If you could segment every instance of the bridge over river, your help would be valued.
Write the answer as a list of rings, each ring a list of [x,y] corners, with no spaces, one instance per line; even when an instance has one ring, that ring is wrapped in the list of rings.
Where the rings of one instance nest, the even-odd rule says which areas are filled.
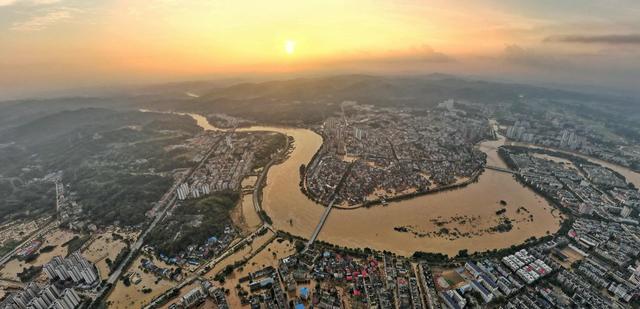
[[[505,168],[494,166],[490,166],[488,165],[484,167],[487,169],[488,169],[501,172],[513,174],[517,174],[517,172],[507,168]]]
[[[332,192],[331,200],[329,204],[326,208],[321,217],[319,222],[314,230],[313,234],[311,236],[308,241],[305,249],[310,247],[317,238],[328,217],[331,210],[336,202],[338,193],[344,185],[350,173],[352,168],[357,161],[352,161],[349,165],[336,186],[333,193]]]

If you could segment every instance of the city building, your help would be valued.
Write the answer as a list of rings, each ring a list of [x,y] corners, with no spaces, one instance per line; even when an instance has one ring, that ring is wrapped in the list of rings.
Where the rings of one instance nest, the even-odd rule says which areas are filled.
[[[79,252],[75,252],[65,259],[59,256],[54,257],[50,262],[44,265],[43,271],[51,281],[56,281],[60,280],[65,281],[70,280],[77,286],[81,288],[89,288],[94,286],[99,283],[99,278],[95,266],[84,258]]]
[[[20,292],[7,296],[4,301],[0,302],[0,309],[70,309],[79,308],[82,300],[75,290],[71,289],[72,288],[61,289],[52,284],[41,286],[35,283],[30,283]]]

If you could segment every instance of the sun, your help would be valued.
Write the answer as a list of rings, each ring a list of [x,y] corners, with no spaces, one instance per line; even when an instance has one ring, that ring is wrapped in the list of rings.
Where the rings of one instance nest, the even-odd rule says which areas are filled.
[[[284,48],[286,53],[291,55],[292,54],[295,52],[296,42],[292,40],[287,40],[286,42],[285,40]]]

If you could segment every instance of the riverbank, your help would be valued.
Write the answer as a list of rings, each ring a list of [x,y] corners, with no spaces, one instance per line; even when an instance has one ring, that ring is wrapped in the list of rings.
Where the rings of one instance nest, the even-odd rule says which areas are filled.
[[[334,206],[334,208],[344,210],[352,210],[362,208],[368,208],[373,206],[382,205],[387,203],[398,202],[432,194],[445,192],[448,191],[460,189],[478,181],[479,176],[486,170],[484,169],[476,171],[469,179],[464,181],[438,187],[421,191],[417,191],[409,193],[392,196],[369,201],[352,207]]]
[[[403,200],[395,201],[393,207],[363,207],[348,211],[337,209],[328,219],[319,236],[319,240],[347,247],[369,247],[374,249],[391,251],[408,257],[417,251],[439,252],[454,255],[461,249],[465,248],[472,252],[504,248],[523,243],[532,236],[541,237],[558,229],[561,221],[551,213],[552,206],[532,191],[517,183],[510,174],[488,170],[478,175],[477,180],[455,190],[447,190]],[[307,165],[322,146],[323,141],[321,136],[309,129],[268,127],[241,128],[237,131],[275,131],[293,137],[295,144],[287,160],[270,167],[262,190],[261,207],[271,220],[275,229],[305,238],[309,238],[322,215],[325,208],[310,200],[300,191],[300,165]],[[449,221],[455,216],[466,215],[474,218],[473,225],[453,226],[463,233],[489,229],[495,226],[495,212],[500,209],[499,200],[505,200],[516,207],[508,207],[505,215],[518,222],[511,231],[503,233],[485,234],[481,236],[463,237],[453,240],[443,237],[416,237],[412,234],[395,232],[394,226],[411,226],[423,233],[435,232],[440,228],[434,222]],[[484,141],[477,146],[488,154],[487,163],[491,165],[504,166],[494,150],[504,143],[501,139],[496,141]],[[517,206],[524,206],[532,211],[533,221],[525,221],[516,211]],[[206,124],[205,129],[218,130],[213,126]]]
[[[571,151],[527,143],[510,141],[506,141],[504,144],[509,145],[525,147],[535,149],[543,149],[555,152],[563,153],[574,156],[579,157],[608,168],[624,176],[627,181],[630,182],[636,186],[636,188],[640,188],[640,171],[636,171],[630,168],[626,167],[597,158],[593,157],[583,154]]]
[[[333,208],[343,210],[353,210],[361,208],[367,208],[379,205],[386,205],[392,202],[397,202],[436,193],[463,188],[470,184],[477,182],[478,178],[485,170],[484,166],[483,168],[476,171],[467,179],[463,181],[458,181],[454,183],[424,190],[417,190],[406,193],[402,193],[391,196],[382,197],[362,203],[350,206],[333,205]],[[322,151],[322,145],[315,153],[309,162],[308,166],[304,164],[301,165],[300,170],[300,180],[299,184],[300,190],[308,199],[323,207],[327,207],[328,205],[318,201],[317,197],[311,195],[307,189],[307,173],[310,169],[312,170],[316,162]],[[353,164],[358,160],[356,156],[355,158],[349,162]],[[493,140],[482,140],[479,142],[490,141],[498,141],[497,138]]]

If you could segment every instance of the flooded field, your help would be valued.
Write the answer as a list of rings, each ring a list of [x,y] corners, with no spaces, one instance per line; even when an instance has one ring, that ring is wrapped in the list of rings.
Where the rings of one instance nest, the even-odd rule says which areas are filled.
[[[243,232],[248,233],[252,232],[262,225],[262,223],[259,216],[255,210],[253,203],[253,194],[245,194],[241,197],[241,201],[236,206],[232,212],[231,217],[234,224],[240,228]]]
[[[14,258],[5,265],[0,271],[0,278],[15,280],[19,280],[18,273],[22,272],[24,268],[27,268],[31,266],[41,266],[49,262],[53,257],[58,256],[66,257],[68,248],[62,246],[62,245],[73,238],[76,234],[64,230],[56,229],[46,235],[41,248],[49,246],[54,246],[55,248],[49,252],[39,254],[35,260],[27,263]]]
[[[479,178],[477,182],[463,188],[392,203],[385,207],[381,206],[351,210],[333,209],[318,238],[342,246],[357,247],[367,247],[409,255],[416,251],[440,252],[455,255],[461,249],[467,249],[471,252],[502,248],[523,242],[533,236],[539,237],[556,232],[562,219],[545,200],[515,181],[510,173],[487,170]],[[294,149],[286,161],[271,168],[268,173],[262,206],[271,218],[275,228],[306,238],[310,237],[325,208],[313,202],[300,192],[297,181],[290,181],[299,178],[299,168],[301,164],[307,164],[322,144],[322,137],[308,129],[268,127],[252,127],[241,129],[245,131],[277,131],[294,138]],[[501,140],[483,142],[479,146],[488,156],[488,165],[506,167],[497,154],[497,148],[505,142]],[[513,228],[507,232],[487,232],[501,222],[495,211],[506,209],[503,216],[512,222]],[[206,129],[217,129],[208,124],[203,116],[193,116]],[[458,237],[439,233],[444,226],[450,231],[457,230],[456,235],[467,235]],[[393,228],[404,227],[406,231],[402,232]],[[501,199],[506,202],[506,207],[500,204]]]
[[[0,225],[0,247],[7,245],[11,242],[19,243],[23,239],[27,237],[41,228],[49,221],[49,217],[42,217],[37,219],[29,220],[22,220],[14,221]]]
[[[129,271],[140,277],[140,282],[136,284],[132,282],[130,286],[126,286],[122,280],[118,280],[114,288],[107,299],[108,308],[140,308],[162,293],[171,288],[174,284],[173,282],[165,279],[159,279],[153,274],[149,272],[144,272],[139,266],[144,256],[140,255],[134,261]],[[160,266],[164,266],[157,261],[153,261]]]
[[[82,253],[85,258],[95,264],[99,272],[101,278],[106,279],[109,273],[109,268],[106,260],[109,259],[113,261],[126,245],[124,239],[128,239],[133,242],[137,236],[137,233],[128,233],[115,230],[112,230],[94,235],[89,245],[84,249]],[[121,238],[113,236],[117,233]]]
[[[554,260],[559,263],[563,266],[568,269],[570,268],[572,264],[585,258],[585,257],[578,252],[569,247],[567,247],[563,249],[562,248],[561,252],[565,257],[566,255],[566,260],[561,260],[554,256]]]
[[[273,238],[273,233],[268,233],[257,238],[252,246],[248,246],[224,260],[210,271],[204,277],[210,280],[219,272],[227,266],[245,258],[250,258],[244,266],[239,267],[226,277],[222,287],[230,291],[227,300],[231,308],[238,308],[242,307],[236,288],[239,283],[239,279],[267,266],[277,267],[279,259],[289,256],[295,252],[293,244],[286,240],[282,239],[279,241]],[[173,304],[179,302],[181,297],[193,289],[198,287],[202,284],[198,279],[187,285],[180,290],[178,295],[159,308],[168,308]],[[203,304],[198,308],[216,308],[209,299],[208,301]],[[241,284],[244,290],[248,290],[248,282]],[[266,244],[266,246],[259,251],[254,251]]]
[[[243,189],[248,188],[252,188],[255,184],[257,180],[257,176],[249,176],[242,180],[241,185],[241,186]]]
[[[239,279],[248,275],[249,273],[254,272],[269,266],[278,267],[278,260],[293,254],[295,251],[293,244],[285,240],[281,242],[274,240],[265,248],[248,261],[243,267],[238,269],[226,277],[223,287],[230,290],[231,292],[227,299],[231,308],[238,308],[242,307],[240,300],[238,296],[236,287],[239,283]],[[240,285],[245,291],[249,290],[248,285],[248,281]]]
[[[263,235],[256,236],[251,243],[241,248],[221,261],[208,271],[204,276],[205,278],[212,279],[221,271],[228,265],[232,265],[237,262],[245,260],[252,257],[252,255],[257,254],[259,249],[264,245],[271,241],[274,237],[274,232],[269,231]]]

